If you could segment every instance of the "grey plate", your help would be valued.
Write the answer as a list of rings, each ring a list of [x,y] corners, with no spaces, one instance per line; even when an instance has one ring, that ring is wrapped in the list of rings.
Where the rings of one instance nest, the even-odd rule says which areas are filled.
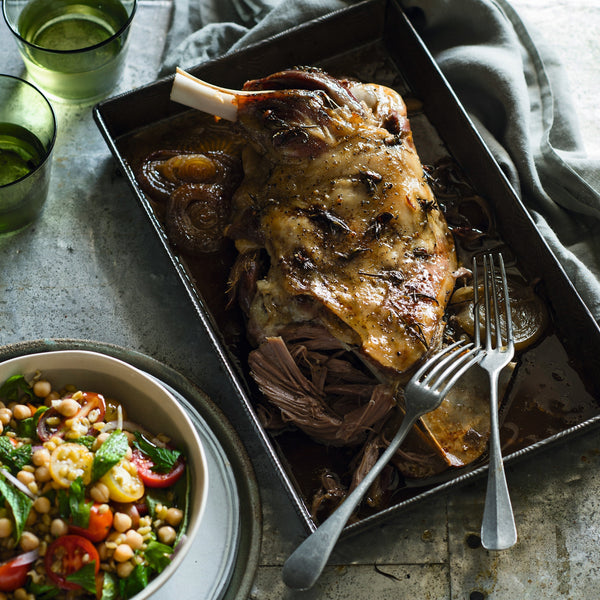
[[[204,515],[193,545],[185,559],[180,566],[176,576],[171,578],[154,597],[163,599],[176,598],[180,600],[192,599],[221,600],[227,591],[235,568],[239,545],[240,531],[240,502],[236,482],[236,475],[226,454],[215,435],[204,420],[178,391],[156,378],[166,387],[187,410],[198,431],[206,452],[209,477],[209,490]]]
[[[205,394],[175,370],[143,354],[116,346],[92,341],[64,339],[50,340],[46,339],[11,344],[0,348],[0,362],[18,356],[40,352],[73,349],[101,352],[127,362],[158,379],[175,392],[176,397],[189,412],[207,448],[211,488],[209,502],[197,541],[181,566],[181,575],[177,574],[157,593],[156,598],[166,598],[214,600],[246,600],[251,589],[259,558],[262,530],[262,514],[259,492],[253,468],[238,436],[220,410]]]

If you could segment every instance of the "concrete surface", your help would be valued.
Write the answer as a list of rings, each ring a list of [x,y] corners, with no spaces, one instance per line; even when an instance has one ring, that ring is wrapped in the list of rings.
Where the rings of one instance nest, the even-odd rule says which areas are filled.
[[[281,564],[302,538],[303,530],[280,487],[250,440],[247,448],[254,459],[264,503],[264,531],[262,557],[251,596],[254,600],[299,599],[457,600],[600,599],[597,581],[600,573],[600,432],[590,432],[559,448],[509,467],[507,474],[519,531],[519,543],[504,553],[488,552],[471,542],[479,530],[485,482],[480,480],[450,494],[434,497],[383,525],[341,543],[330,566],[312,592],[290,593],[280,581]],[[226,409],[245,440],[248,435],[214,376],[222,367],[203,346],[204,333],[192,307],[143,213],[120,175],[92,119],[90,106],[57,106],[59,127],[50,197],[42,218],[32,227],[16,235],[0,236],[0,344],[50,337],[83,338],[107,342],[141,351],[182,371]],[[600,6],[597,0],[514,0],[513,5],[553,43],[567,68],[588,149],[600,154],[600,122],[597,103],[600,95]],[[121,91],[155,80],[171,1],[142,0],[132,33],[132,47]],[[0,71],[21,76],[23,65],[2,21],[0,25]]]

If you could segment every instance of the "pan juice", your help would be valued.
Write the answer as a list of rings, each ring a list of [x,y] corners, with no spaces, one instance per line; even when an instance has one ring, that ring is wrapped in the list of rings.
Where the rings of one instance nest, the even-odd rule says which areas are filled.
[[[90,99],[98,97],[107,89],[112,87],[120,75],[125,55],[124,48],[128,32],[117,35],[125,26],[130,17],[120,0],[107,0],[101,3],[90,0],[35,0],[28,4],[19,17],[18,28],[20,36],[28,43],[24,55],[24,61],[34,80],[49,93],[59,98],[74,99]]]

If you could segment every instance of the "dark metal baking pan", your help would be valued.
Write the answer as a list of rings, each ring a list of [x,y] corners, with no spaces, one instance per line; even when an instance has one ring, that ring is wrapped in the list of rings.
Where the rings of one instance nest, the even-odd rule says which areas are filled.
[[[522,273],[530,280],[539,279],[552,319],[552,330],[528,355],[513,384],[509,417],[532,431],[518,446],[510,445],[506,461],[529,455],[600,423],[600,406],[597,401],[600,384],[600,329],[535,227],[526,210],[477,133],[398,2],[391,0],[369,0],[303,25],[248,48],[190,69],[191,73],[207,81],[235,89],[247,81],[293,65],[316,65],[331,72],[392,86],[405,96],[419,99],[423,107],[410,118],[417,146],[424,164],[435,160],[440,153],[450,155],[464,170],[477,192],[490,203],[502,239],[514,254]],[[310,453],[271,437],[262,428],[254,408],[254,390],[245,370],[246,356],[242,347],[230,343],[219,314],[225,302],[223,288],[215,295],[202,287],[209,280],[217,279],[225,267],[206,260],[202,266],[179,254],[169,243],[160,221],[136,180],[135,169],[141,153],[152,149],[142,145],[176,130],[175,124],[191,115],[188,109],[169,100],[172,77],[167,77],[152,84],[102,102],[94,108],[94,118],[109,147],[155,229],[205,327],[213,349],[223,361],[226,375],[239,397],[239,401],[308,531],[315,528],[292,454]],[[436,480],[408,485],[394,505],[346,527],[346,532],[366,527],[420,499],[481,475],[488,467],[479,462],[469,468],[448,472]]]

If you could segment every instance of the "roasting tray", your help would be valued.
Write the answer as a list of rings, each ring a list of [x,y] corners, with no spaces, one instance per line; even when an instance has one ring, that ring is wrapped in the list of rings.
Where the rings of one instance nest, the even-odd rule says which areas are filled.
[[[501,237],[515,254],[521,271],[532,281],[538,280],[552,317],[552,327],[543,341],[525,355],[509,392],[517,399],[510,403],[506,418],[521,431],[518,443],[509,444],[505,461],[512,461],[589,429],[600,421],[600,353],[600,329],[536,229],[530,217],[482,141],[398,2],[391,0],[366,1],[288,31],[246,49],[188,70],[204,80],[235,89],[248,79],[260,77],[283,68],[298,65],[319,65],[331,72],[392,86],[405,96],[419,99],[423,107],[410,117],[416,144],[423,162],[430,163],[449,153],[467,174],[478,193],[488,200],[494,211]],[[303,463],[310,469],[312,454],[323,449],[306,447],[292,437],[283,440],[269,436],[261,426],[253,405],[255,390],[245,370],[247,348],[231,342],[222,325],[221,307],[225,304],[223,281],[218,281],[227,267],[211,260],[195,262],[178,254],[169,244],[161,224],[135,178],[135,162],[166,134],[177,130],[170,125],[191,114],[187,108],[169,101],[172,76],[146,86],[102,102],[93,109],[96,123],[157,234],[195,308],[206,331],[207,344],[222,360],[225,374],[247,418],[308,531],[315,529],[303,486]],[[479,463],[465,469],[447,472],[436,480],[409,484],[395,500],[396,504],[346,527],[345,533],[369,526],[421,499],[484,474],[488,465]]]

